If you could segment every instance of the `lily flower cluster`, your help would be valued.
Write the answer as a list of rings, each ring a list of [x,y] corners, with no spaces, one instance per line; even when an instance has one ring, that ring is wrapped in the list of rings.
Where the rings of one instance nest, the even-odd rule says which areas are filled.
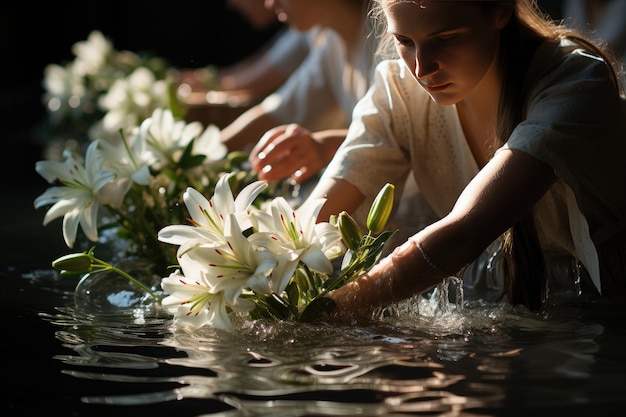
[[[50,136],[57,134],[70,135],[81,142],[89,139],[108,137],[116,137],[119,129],[138,124],[152,113],[156,108],[170,105],[171,92],[170,69],[166,60],[158,57],[141,55],[131,51],[119,51],[114,48],[112,42],[99,31],[92,31],[86,40],[75,43],[71,48],[75,59],[63,64],[49,63],[44,69],[43,85],[44,89],[43,101],[46,107],[48,115],[45,135]]]
[[[44,226],[61,217],[64,242],[71,249],[89,242],[112,244],[114,251],[109,262],[96,258],[94,245],[89,250],[64,256],[52,262],[62,275],[111,271],[124,276],[160,303],[178,320],[194,327],[207,325],[232,331],[232,314],[245,314],[254,319],[313,321],[330,311],[334,304],[327,294],[369,270],[380,257],[384,244],[395,232],[383,231],[393,203],[393,185],[387,184],[371,207],[366,234],[347,213],[340,213],[329,222],[317,222],[324,199],[295,209],[283,196],[282,184],[259,182],[244,152],[227,152],[216,126],[184,121],[184,110],[177,101],[164,61],[143,59],[128,51],[118,52],[97,30],[85,41],[74,45],[75,61],[65,66],[51,65],[46,68],[44,101],[48,104],[50,119],[68,136],[88,130],[85,146],[77,147],[67,141],[59,158],[37,161],[35,169],[52,186],[34,200],[35,208],[49,207],[44,217]],[[160,275],[162,293],[116,266],[130,256],[149,260]],[[334,264],[343,255],[341,266]],[[166,277],[169,266],[175,269]]]
[[[185,220],[182,195],[188,186],[211,190],[224,172],[236,172],[242,186],[255,180],[256,176],[242,165],[248,159],[236,154],[228,154],[220,139],[219,129],[211,124],[205,129],[200,122],[187,123],[175,117],[169,109],[158,108],[138,126],[134,126],[129,137],[121,132],[118,140],[96,139],[89,144],[84,157],[71,149],[64,150],[64,160],[39,160],[35,166],[36,172],[53,185],[33,201],[35,208],[50,206],[44,217],[44,226],[62,216],[64,241],[69,248],[74,248],[79,227],[89,241],[98,242],[104,233],[115,233],[114,239],[126,242],[128,246],[119,258],[134,255],[149,259],[162,269],[175,261],[175,251],[168,245],[157,240],[157,232],[166,225],[179,223]]]
[[[162,279],[161,286],[167,297],[158,300],[177,321],[196,329],[206,325],[219,329],[233,331],[231,314],[247,314],[254,319],[287,320],[310,322],[322,317],[334,307],[334,302],[326,294],[350,282],[371,268],[379,259],[385,243],[395,232],[383,231],[393,204],[394,185],[387,184],[380,192],[372,206],[367,221],[368,231],[365,235],[353,218],[344,211],[329,222],[317,222],[317,216],[326,199],[320,199],[295,211],[282,196],[274,197],[265,208],[257,208],[253,203],[268,184],[258,180],[246,186],[235,197],[229,185],[235,174],[230,173],[221,177],[216,186],[214,195],[209,200],[193,187],[186,188],[183,199],[190,215],[190,225],[169,225],[159,231],[158,240],[178,246],[177,255],[178,264],[174,272]],[[65,256],[54,262],[53,266],[66,274],[91,272],[106,269],[106,265],[90,252]],[[340,268],[336,272],[332,261],[344,255]]]

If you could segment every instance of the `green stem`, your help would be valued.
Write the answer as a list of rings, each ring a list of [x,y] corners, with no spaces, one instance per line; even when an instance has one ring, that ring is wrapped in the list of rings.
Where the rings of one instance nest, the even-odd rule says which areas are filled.
[[[355,255],[352,261],[342,272],[338,279],[334,281],[334,284],[324,289],[316,298],[324,296],[333,290],[342,286],[355,279],[363,273],[365,272],[364,267],[370,246],[375,239],[373,237],[370,230],[364,238],[355,254]]]
[[[91,258],[94,263],[94,267],[98,268],[95,272],[110,270],[126,278],[132,282],[146,292],[155,299],[160,302],[163,298],[157,294],[144,284],[126,272],[103,261],[97,258],[93,257]],[[99,263],[96,265],[95,263]]]

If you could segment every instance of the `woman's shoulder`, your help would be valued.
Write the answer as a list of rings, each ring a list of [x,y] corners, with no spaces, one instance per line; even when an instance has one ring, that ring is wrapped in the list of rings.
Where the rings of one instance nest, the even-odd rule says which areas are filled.
[[[602,79],[611,80],[610,73],[610,65],[602,56],[586,47],[575,39],[566,38],[555,40],[546,40],[538,47],[530,63],[525,82],[531,85],[548,81],[555,82],[580,78],[588,80],[595,79]]]
[[[619,90],[610,63],[602,56],[574,39],[562,38],[564,39],[544,41],[537,49],[530,63],[523,82],[523,90],[526,91],[527,101],[530,104],[539,100],[545,102],[550,98],[561,100],[565,97],[576,97],[576,102],[587,106],[600,102],[610,103],[619,97]]]

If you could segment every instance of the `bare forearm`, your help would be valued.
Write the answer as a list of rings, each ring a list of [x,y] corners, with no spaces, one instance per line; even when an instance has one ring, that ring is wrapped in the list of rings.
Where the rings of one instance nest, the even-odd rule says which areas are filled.
[[[262,105],[256,105],[245,112],[229,125],[222,129],[221,134],[221,140],[227,147],[229,151],[242,150],[248,151],[254,146],[264,133],[278,124],[274,118],[267,112]]]
[[[447,274],[430,264],[424,257],[415,242],[410,240],[394,250],[394,252],[383,259],[368,272],[356,280],[332,292],[330,297],[336,302],[336,307],[331,313],[331,320],[341,322],[369,316],[377,307],[385,307],[427,290],[438,284]]]
[[[329,130],[319,131],[313,133],[313,138],[324,146],[322,146],[323,155],[321,155],[322,160],[325,166],[331,161],[334,155],[341,144],[345,139],[347,133],[347,129],[333,129]]]

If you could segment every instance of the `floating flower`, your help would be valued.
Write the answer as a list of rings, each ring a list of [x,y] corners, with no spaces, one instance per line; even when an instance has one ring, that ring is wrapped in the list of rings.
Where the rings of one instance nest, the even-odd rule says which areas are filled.
[[[232,330],[232,324],[228,316],[225,299],[222,293],[212,293],[210,287],[201,281],[188,278],[182,274],[180,270],[177,270],[161,281],[162,288],[169,295],[163,299],[162,304],[176,319],[182,321],[187,325],[193,328],[197,328],[207,325],[220,329],[227,330]]]
[[[270,284],[269,278],[277,262],[276,256],[264,247],[253,245],[243,234],[234,215],[230,214],[226,219],[225,226],[224,245],[211,244],[198,246],[181,254],[179,260],[186,259],[186,263],[192,262],[202,266],[202,273],[206,281],[214,291],[224,292],[227,300],[230,305],[238,304],[238,298],[244,290],[251,290],[258,294],[271,294],[273,290]]]

